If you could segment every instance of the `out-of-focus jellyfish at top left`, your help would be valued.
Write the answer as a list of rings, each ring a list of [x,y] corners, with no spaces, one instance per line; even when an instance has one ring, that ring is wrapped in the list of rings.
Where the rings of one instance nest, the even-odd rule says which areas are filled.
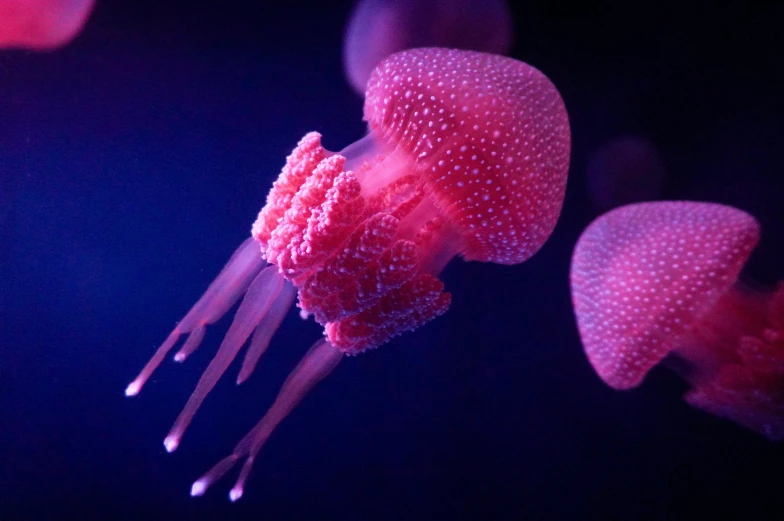
[[[567,113],[558,91],[542,72],[518,60],[484,53],[426,47],[394,54],[379,65],[369,81],[363,114],[370,127],[368,135],[335,154],[322,148],[318,132],[306,135],[289,157],[252,229],[252,237],[243,243],[199,301],[178,324],[125,394],[136,395],[182,334],[190,335],[174,358],[181,362],[199,346],[207,325],[215,322],[244,294],[229,331],[164,442],[167,451],[175,450],[197,409],[249,337],[253,334],[237,382],[247,379],[296,296],[302,317],[311,316],[324,327],[324,337],[315,343],[287,379],[268,412],[230,454],[194,483],[190,494],[200,495],[242,458],[247,458],[229,498],[239,499],[255,457],[277,425],[318,381],[331,372],[343,357],[378,347],[397,335],[417,328],[448,310],[450,299],[437,275],[453,257],[510,265],[523,262],[539,250],[551,233],[560,214],[569,164],[570,134]]]
[[[44,50],[57,48],[68,43],[81,31],[94,5],[94,0],[0,0],[0,48],[24,48],[34,50]]]
[[[774,441],[784,440],[784,283],[769,291],[754,290],[736,280],[759,238],[759,225],[754,217],[736,208],[713,203],[676,201],[631,204],[611,211],[593,221],[581,236],[575,248],[571,268],[571,283],[574,309],[582,342],[591,365],[605,382],[617,390],[637,387],[650,369],[662,361],[685,378],[692,388],[684,397],[691,405],[749,428]]]
[[[364,93],[371,73],[379,62],[393,53],[416,47],[444,47],[479,51],[497,54],[507,54],[511,48],[513,36],[513,27],[511,13],[505,0],[359,0],[347,25],[343,48],[343,60],[346,76],[353,89],[360,94]]]

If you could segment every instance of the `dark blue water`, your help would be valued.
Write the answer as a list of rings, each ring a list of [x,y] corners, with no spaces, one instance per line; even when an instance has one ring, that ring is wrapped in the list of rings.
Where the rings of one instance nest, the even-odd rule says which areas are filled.
[[[264,9],[240,2],[107,2],[99,4],[83,35],[66,49],[50,53],[2,52],[0,64],[0,520],[97,519],[453,520],[462,519],[712,519],[775,520],[784,518],[784,449],[741,427],[689,408],[681,399],[686,385],[666,370],[654,370],[641,388],[620,394],[603,385],[584,358],[571,311],[568,283],[569,256],[580,231],[600,212],[587,197],[585,167],[592,152],[609,138],[626,133],[642,134],[659,146],[667,172],[661,197],[717,201],[741,207],[761,219],[764,237],[746,269],[746,278],[768,285],[783,277],[784,121],[781,10],[714,13],[711,21],[648,9],[634,16],[628,7],[594,13],[535,5],[515,5],[516,56],[541,68],[561,90],[571,117],[574,152],[565,209],[551,240],[530,262],[512,268],[455,261],[442,275],[454,301],[447,315],[368,354],[344,361],[279,428],[263,451],[240,503],[228,503],[229,479],[198,500],[187,496],[191,482],[227,453],[269,406],[284,377],[320,332],[317,326],[289,316],[249,383],[235,387],[236,364],[206,401],[176,453],[166,455],[161,442],[226,330],[228,319],[211,328],[202,349],[183,365],[166,362],[137,399],[124,398],[124,388],[245,237],[287,154],[306,131],[320,130],[327,148],[337,150],[362,136],[361,103],[343,80],[340,58],[342,33],[350,1],[320,7],[304,2]]]

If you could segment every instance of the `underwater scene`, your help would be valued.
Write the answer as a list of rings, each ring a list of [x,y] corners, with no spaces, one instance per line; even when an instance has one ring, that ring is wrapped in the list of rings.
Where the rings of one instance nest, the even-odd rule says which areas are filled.
[[[577,6],[508,0],[391,0],[172,2],[116,0],[0,0],[0,521],[230,519],[377,521],[458,520],[784,520],[784,158],[784,73],[781,5],[700,11],[624,2]]]

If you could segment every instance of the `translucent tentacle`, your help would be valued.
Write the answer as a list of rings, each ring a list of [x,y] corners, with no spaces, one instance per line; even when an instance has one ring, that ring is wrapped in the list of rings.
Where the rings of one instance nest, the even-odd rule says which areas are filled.
[[[237,380],[237,384],[243,383],[250,375],[254,370],[258,361],[266,350],[272,337],[279,327],[287,312],[291,307],[297,294],[296,288],[289,282],[285,282],[278,296],[255,330],[249,347],[245,355]]]
[[[174,359],[177,362],[182,362],[195,351],[203,339],[206,332],[206,325],[202,324],[198,324],[189,335],[180,350],[175,354]]]
[[[230,500],[235,501],[242,496],[245,482],[249,474],[256,456],[278,424],[285,418],[312,388],[316,384],[333,371],[344,354],[325,339],[321,339],[313,345],[286,380],[273,404],[265,415],[257,424],[237,445],[232,454],[223,459],[193,484],[191,490],[191,496],[200,496],[215,482],[219,479],[243,456],[247,457],[236,483],[230,492]]]
[[[168,336],[134,381],[129,384],[125,391],[126,396],[133,396],[137,394],[177,341],[182,334],[191,333],[185,345],[177,354],[176,360],[182,361],[197,348],[204,335],[206,325],[214,323],[243,295],[251,282],[266,264],[263,260],[259,245],[252,237],[242,243],[216,278],[202,296]]]
[[[275,266],[267,266],[252,282],[217,353],[201,377],[194,391],[164,441],[165,448],[170,452],[176,449],[183,434],[202,402],[234,359],[237,353],[278,297],[285,282]]]

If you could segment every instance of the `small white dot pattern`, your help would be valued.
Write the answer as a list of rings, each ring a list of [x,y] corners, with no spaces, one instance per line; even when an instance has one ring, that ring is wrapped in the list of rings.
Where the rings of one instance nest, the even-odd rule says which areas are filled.
[[[622,389],[638,386],[648,371],[674,348],[679,336],[686,332],[695,319],[703,315],[735,281],[759,238],[759,225],[752,216],[736,208],[712,203],[676,201],[633,204],[615,209],[597,218],[581,235],[574,250],[571,268],[572,298],[579,331],[588,359],[601,378],[612,387]]]
[[[470,51],[422,47],[391,55],[376,68],[368,83],[364,112],[369,125],[388,142],[403,148],[414,158],[417,170],[426,178],[426,188],[438,205],[463,234],[466,245],[463,255],[466,259],[511,264],[522,262],[538,251],[552,232],[561,211],[569,165],[570,133],[568,118],[563,100],[550,80],[534,67],[511,58]]]

